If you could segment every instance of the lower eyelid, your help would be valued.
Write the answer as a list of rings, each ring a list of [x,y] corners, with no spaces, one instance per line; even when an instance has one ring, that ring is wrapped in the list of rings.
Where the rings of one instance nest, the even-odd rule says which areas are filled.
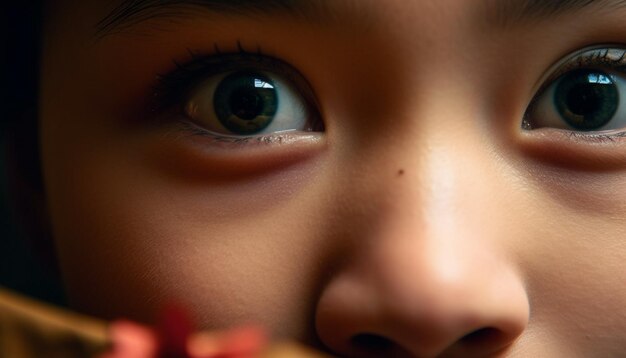
[[[520,144],[522,151],[540,161],[549,162],[557,166],[572,167],[578,170],[590,170],[613,171],[626,169],[626,131],[589,134],[581,133],[574,131],[550,128],[541,128],[531,131],[520,131]]]
[[[207,145],[218,146],[231,149],[239,147],[253,147],[282,144],[287,145],[302,139],[308,135],[314,133],[313,129],[304,131],[294,130],[278,131],[265,134],[261,133],[256,135],[246,136],[226,135],[212,132],[182,117],[179,121],[180,126],[179,130],[184,136],[189,137],[195,136],[204,138],[208,141]],[[313,137],[319,137],[317,135]]]
[[[614,144],[624,141],[626,142],[626,130],[612,130],[589,132],[584,132],[573,130],[548,127],[542,127],[527,133],[535,133],[535,136],[543,139],[549,135],[555,137],[554,140],[560,142],[566,141],[581,145],[591,146],[601,144],[605,145]]]
[[[228,138],[192,129],[194,124],[183,124],[182,120],[174,128],[170,127],[166,135],[156,142],[151,155],[156,161],[168,166],[167,171],[175,175],[184,175],[191,172],[193,176],[211,179],[229,179],[270,172],[300,163],[306,162],[315,157],[319,157],[326,149],[326,135],[322,132],[282,132],[243,138]]]

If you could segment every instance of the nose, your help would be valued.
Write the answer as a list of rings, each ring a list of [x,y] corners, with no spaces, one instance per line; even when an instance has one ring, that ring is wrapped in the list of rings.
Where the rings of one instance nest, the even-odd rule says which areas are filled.
[[[525,287],[508,249],[500,243],[510,241],[507,229],[493,206],[494,196],[489,194],[490,189],[474,187],[471,191],[453,188],[468,188],[454,178],[447,177],[449,186],[432,190],[430,194],[416,194],[400,195],[378,209],[369,222],[367,231],[358,231],[354,246],[345,255],[344,264],[336,270],[323,289],[316,310],[316,327],[319,338],[332,351],[343,356],[357,357],[485,357],[502,355],[513,344],[526,328],[529,317],[529,304]],[[442,181],[446,181],[445,174],[433,173]]]
[[[515,273],[477,254],[474,262],[464,259],[437,255],[432,248],[422,248],[418,258],[409,258],[410,247],[398,247],[398,251],[380,254],[388,256],[388,260],[370,262],[338,275],[327,287],[319,303],[317,313],[317,327],[321,340],[330,348],[341,355],[359,357],[380,357],[384,356],[401,357],[485,357],[499,353],[511,345],[524,330],[528,319],[528,303],[522,286]]]

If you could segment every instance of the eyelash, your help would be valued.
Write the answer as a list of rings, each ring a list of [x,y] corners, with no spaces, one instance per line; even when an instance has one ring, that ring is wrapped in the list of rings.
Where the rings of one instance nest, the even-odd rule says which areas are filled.
[[[214,44],[212,52],[202,54],[187,48],[190,59],[183,63],[172,59],[175,69],[165,74],[157,74],[157,83],[153,88],[153,92],[151,100],[151,111],[157,114],[173,110],[182,123],[182,130],[191,135],[205,137],[219,143],[248,144],[269,144],[282,142],[285,136],[281,134],[274,134],[246,137],[233,137],[214,133],[190,122],[184,110],[184,105],[193,90],[209,77],[223,73],[249,67],[255,70],[261,70],[278,74],[293,84],[300,92],[304,100],[313,111],[317,109],[315,97],[302,76],[292,66],[281,60],[264,54],[259,46],[256,52],[249,52],[245,50],[239,41],[236,42],[237,51],[228,53],[221,51],[217,44]],[[318,113],[313,113],[313,128],[322,129],[323,124]]]
[[[262,145],[287,142],[291,139],[289,135],[279,134],[273,134],[257,136],[241,137],[236,137],[222,136],[206,130],[188,121],[182,121],[182,125],[185,132],[192,136],[197,136],[204,137],[210,140],[215,144],[242,145]]]
[[[528,130],[533,129],[528,119],[527,115],[534,107],[538,99],[554,82],[567,73],[573,70],[580,69],[604,69],[608,68],[626,75],[626,49],[608,46],[584,49],[557,65],[557,69],[545,80],[528,106],[522,124],[522,128]],[[568,131],[568,139],[601,143],[611,143],[626,138],[626,129],[625,131],[613,133],[582,133],[575,131]]]

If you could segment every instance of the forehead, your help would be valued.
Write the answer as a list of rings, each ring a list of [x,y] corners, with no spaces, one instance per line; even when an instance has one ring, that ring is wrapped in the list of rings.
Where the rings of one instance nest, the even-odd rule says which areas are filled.
[[[433,14],[450,12],[472,17],[474,21],[506,25],[553,17],[569,12],[575,12],[587,9],[607,9],[612,10],[625,6],[626,0],[558,0],[552,1],[530,0],[479,0],[465,1],[453,0],[431,1],[415,0],[411,1],[391,0],[382,2],[369,0],[356,2],[347,0],[331,1],[299,0],[242,0],[236,1],[214,0],[170,0],[157,2],[149,0],[124,0],[106,3],[93,1],[82,2],[83,14],[93,13],[99,16],[94,26],[96,34],[101,35],[128,27],[144,21],[159,18],[173,18],[196,15],[203,12],[207,16],[280,15],[300,18],[312,22],[354,23],[355,17],[362,21],[385,18],[393,21],[389,25],[406,16],[413,18],[420,13],[427,12]],[[78,9],[73,1],[64,8],[69,9]]]

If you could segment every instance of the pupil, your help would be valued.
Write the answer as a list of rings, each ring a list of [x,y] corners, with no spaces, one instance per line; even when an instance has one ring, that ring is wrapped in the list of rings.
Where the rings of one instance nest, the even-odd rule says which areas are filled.
[[[601,107],[602,102],[601,89],[597,88],[599,86],[605,86],[588,83],[585,84],[576,84],[567,95],[567,105],[573,114],[582,116],[586,116],[597,112]]]
[[[254,119],[261,114],[264,106],[263,99],[258,93],[255,88],[241,88],[234,91],[231,96],[229,102],[230,109],[233,114],[241,119],[249,121]]]

